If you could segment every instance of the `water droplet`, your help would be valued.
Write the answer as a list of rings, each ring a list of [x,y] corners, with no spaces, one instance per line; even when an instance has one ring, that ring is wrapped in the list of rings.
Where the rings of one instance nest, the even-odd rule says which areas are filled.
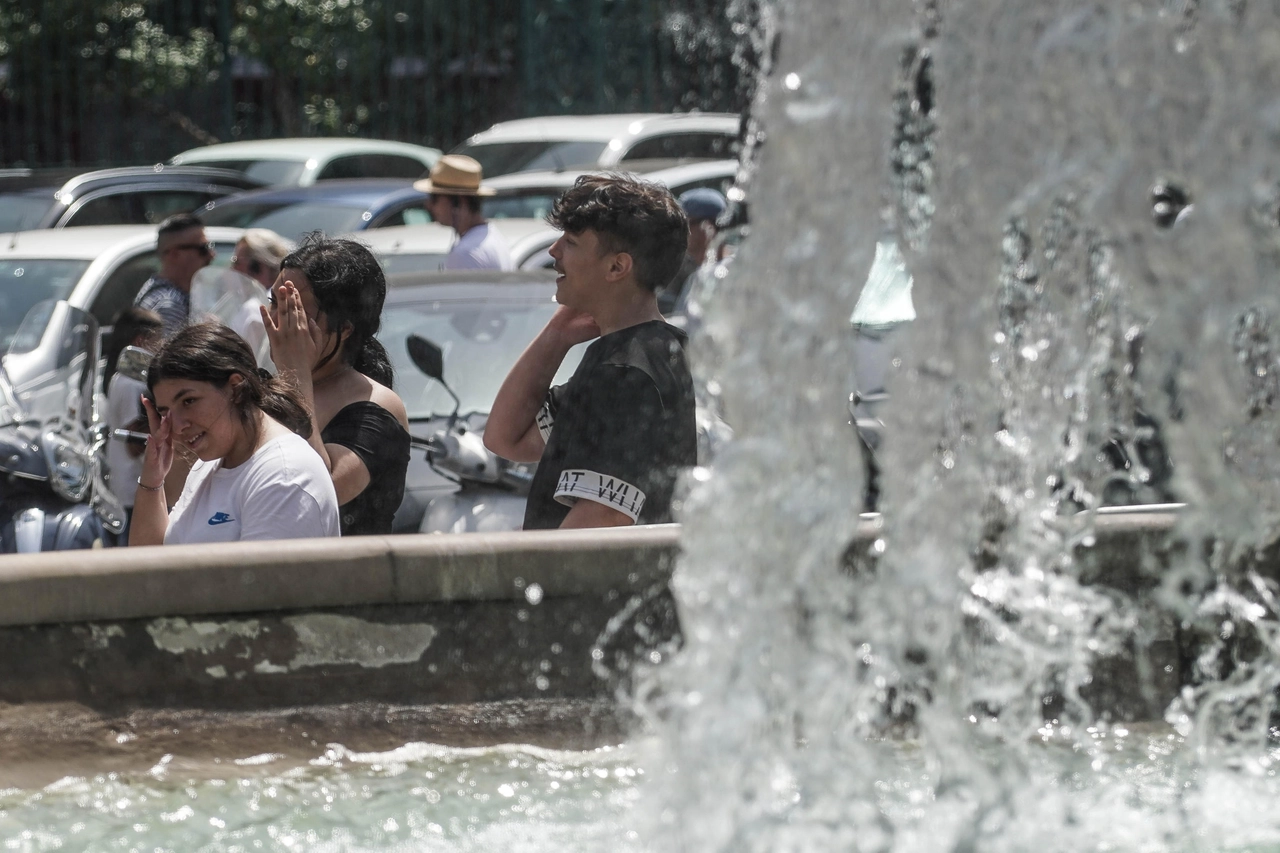
[[[542,587],[536,583],[530,583],[525,590],[525,597],[528,602],[533,605],[539,604],[543,598],[544,593]]]
[[[784,87],[791,91],[795,91],[799,89],[801,85],[801,78],[797,73],[793,72],[786,75],[784,79]]]

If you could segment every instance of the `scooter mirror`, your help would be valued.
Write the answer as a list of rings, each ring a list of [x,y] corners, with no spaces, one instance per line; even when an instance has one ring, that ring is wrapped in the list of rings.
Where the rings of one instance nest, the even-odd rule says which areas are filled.
[[[443,382],[443,352],[440,347],[428,340],[416,334],[411,334],[407,337],[406,344],[408,353],[415,366],[426,375],[432,379]]]
[[[145,383],[148,368],[152,359],[152,353],[144,349],[133,346],[127,346],[122,351],[117,361],[116,372],[136,381]]]

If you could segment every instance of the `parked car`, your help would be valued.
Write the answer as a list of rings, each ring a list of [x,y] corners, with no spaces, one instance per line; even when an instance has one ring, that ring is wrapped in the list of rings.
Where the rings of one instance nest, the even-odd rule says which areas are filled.
[[[625,167],[631,162],[656,159],[673,160],[724,159],[734,156],[741,119],[733,114],[710,113],[662,114],[656,113],[540,117],[501,122],[471,137],[454,149],[454,153],[465,154],[480,162],[485,176],[490,178],[519,171]]]
[[[557,198],[581,176],[602,171],[598,167],[555,171],[526,171],[511,173],[486,180],[482,183],[496,194],[484,200],[484,212],[489,219],[509,217],[545,218]],[[672,160],[645,160],[621,164],[618,169],[641,175],[644,179],[667,186],[676,195],[697,187],[710,187],[726,194],[733,184],[738,170],[738,160],[727,159],[674,165]]]
[[[72,307],[87,311],[102,327],[108,327],[120,310],[129,306],[146,279],[160,267],[156,250],[156,226],[87,226],[71,230],[37,230],[0,234],[0,352],[8,351],[21,323],[33,306],[46,300],[64,300]],[[29,372],[11,364],[10,374],[15,390],[28,400],[28,406],[40,419],[58,413],[66,391],[50,381],[46,371],[34,368]],[[214,263],[226,266],[241,232],[235,229],[207,228],[206,233],[216,250]],[[39,330],[26,329],[26,334],[36,334]]]
[[[209,225],[244,228],[257,227],[270,229],[289,239],[297,240],[306,233],[317,230],[330,234],[347,233],[391,226],[427,224],[430,218],[423,206],[427,194],[414,189],[411,181],[395,179],[329,180],[312,186],[264,189],[210,202],[195,212]]]
[[[512,272],[486,271],[419,272],[390,275],[379,337],[395,368],[395,389],[406,405],[412,435],[425,441],[438,434],[475,436],[482,434],[489,410],[507,371],[556,310],[554,270]],[[419,449],[411,457],[404,500],[395,518],[396,532],[455,532],[520,528],[523,518],[524,495],[515,484],[530,479],[526,465],[523,476],[513,476],[512,464],[486,457],[485,484],[469,483],[450,471],[435,470]],[[444,380],[457,398],[418,368],[410,354],[410,339],[417,335],[441,350]],[[566,382],[579,362],[585,343],[570,350],[553,382]]]
[[[354,138],[286,138],[213,144],[185,151],[171,158],[170,164],[212,166],[239,171],[263,184],[282,186],[310,186],[318,181],[363,178],[418,178],[428,171],[442,153],[438,149],[400,142]]]
[[[452,228],[433,223],[420,225],[397,226],[357,232],[347,235],[370,247],[388,275],[404,272],[422,272],[439,271],[457,236]],[[512,258],[517,268],[524,269],[548,268],[554,263],[547,250],[562,233],[539,219],[507,218],[492,221],[492,225],[500,231],[510,246]]]
[[[157,224],[169,215],[187,212],[214,199],[260,187],[263,183],[239,172],[203,167],[181,167],[157,165],[88,171],[67,178],[64,174],[54,173],[41,181],[41,173],[33,172],[23,180],[16,175],[0,180],[0,231],[126,224]]]

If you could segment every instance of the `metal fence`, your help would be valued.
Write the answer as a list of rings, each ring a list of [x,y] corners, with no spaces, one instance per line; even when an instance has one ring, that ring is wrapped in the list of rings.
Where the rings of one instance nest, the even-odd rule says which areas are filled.
[[[346,135],[395,139],[447,149],[496,121],[530,115],[701,109],[739,111],[750,101],[750,76],[740,70],[749,0],[251,0],[0,0],[0,166],[99,166],[157,162],[188,148],[217,141],[276,137]]]

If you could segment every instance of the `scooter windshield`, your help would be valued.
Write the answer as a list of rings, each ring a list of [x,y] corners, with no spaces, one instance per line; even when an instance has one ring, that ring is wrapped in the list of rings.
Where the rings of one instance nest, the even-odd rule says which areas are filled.
[[[63,301],[46,300],[32,306],[18,328],[2,361],[16,403],[25,419],[44,421],[54,417],[69,417],[87,427],[92,421],[92,406],[99,353],[98,323],[90,314]]]

